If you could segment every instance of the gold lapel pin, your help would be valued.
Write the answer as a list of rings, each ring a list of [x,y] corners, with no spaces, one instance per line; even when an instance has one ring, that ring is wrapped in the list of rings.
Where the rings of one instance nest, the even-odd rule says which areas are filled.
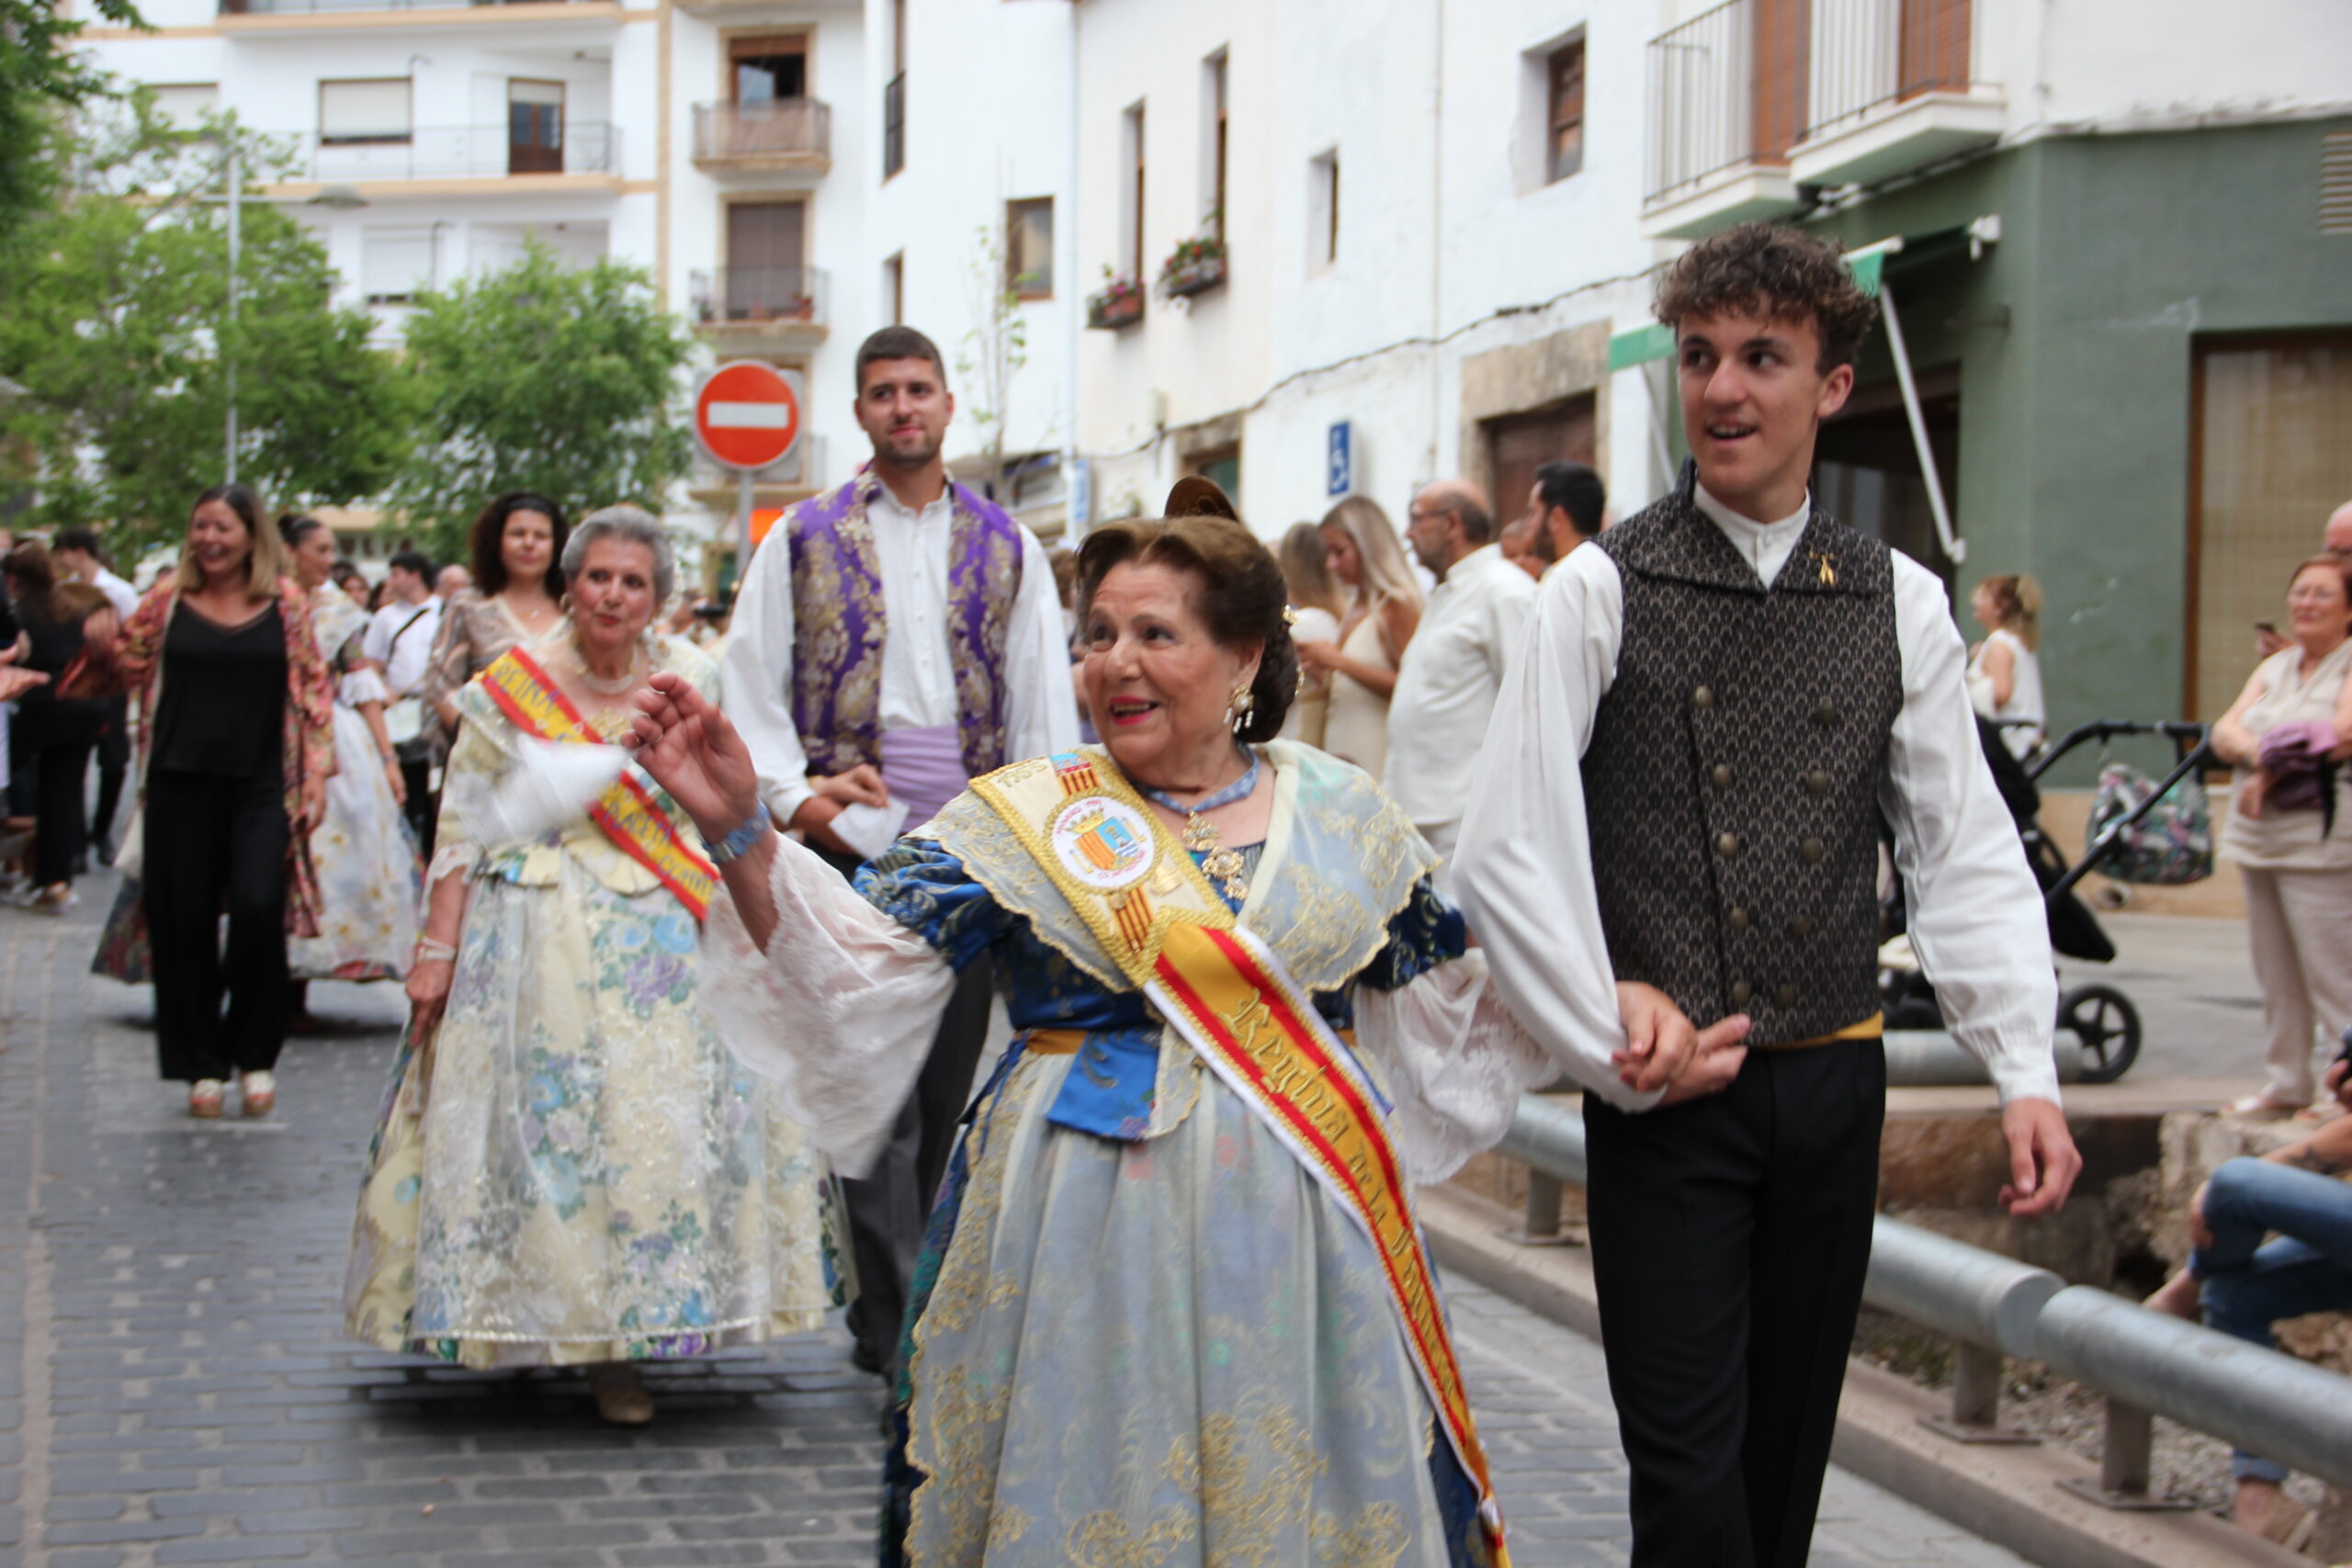
[[[1835,572],[1830,559],[1825,556],[1816,557],[1819,562],[1819,581],[1826,586],[1834,586],[1837,581]]]

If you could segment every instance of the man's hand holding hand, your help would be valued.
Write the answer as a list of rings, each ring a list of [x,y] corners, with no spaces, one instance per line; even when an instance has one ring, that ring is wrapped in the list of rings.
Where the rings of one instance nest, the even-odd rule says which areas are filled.
[[[1621,1019],[1627,1034],[1627,1048],[1613,1055],[1621,1081],[1636,1092],[1646,1093],[1668,1087],[1667,1104],[1720,1090],[1732,1080],[1747,1055],[1743,1042],[1751,1025],[1747,1014],[1733,1015],[1702,1031],[1696,1028],[1665,993],[1641,983],[1620,983],[1617,987]]]

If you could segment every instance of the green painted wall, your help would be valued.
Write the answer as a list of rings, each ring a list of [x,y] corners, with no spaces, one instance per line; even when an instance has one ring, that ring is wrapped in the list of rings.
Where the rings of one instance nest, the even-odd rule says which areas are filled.
[[[2179,717],[2184,682],[2192,341],[2199,334],[2352,325],[2352,238],[2320,236],[2317,219],[2321,139],[2350,119],[2211,130],[2045,140],[1868,199],[1808,225],[1853,247],[1894,234],[1925,234],[1998,213],[2004,238],[1976,262],[1953,246],[1889,268],[1915,369],[1959,365],[1962,392],[1958,525],[1970,556],[1958,573],[1961,602],[1979,577],[2020,570],[2035,573],[2046,591],[2042,665],[2055,726],[2098,716]],[[1875,335],[1859,370],[1865,385],[1893,377],[1882,333]],[[1989,323],[2007,306],[2007,330]]]

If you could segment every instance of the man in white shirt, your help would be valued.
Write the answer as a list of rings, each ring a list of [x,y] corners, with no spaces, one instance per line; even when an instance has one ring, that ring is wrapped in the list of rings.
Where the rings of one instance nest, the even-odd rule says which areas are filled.
[[[1796,1568],[1805,1561],[1870,1250],[1885,1082],[1875,966],[1878,829],[1890,825],[1912,908],[1910,932],[1957,1039],[1985,1063],[1998,1089],[2013,1179],[1999,1198],[2014,1215],[2054,1211],[2081,1167],[2058,1104],[2051,1041],[2055,997],[2043,904],[1981,751],[1962,679],[1964,650],[1940,583],[1924,569],[1815,510],[1806,485],[1818,426],[1850,393],[1853,356],[1874,312],[1830,244],[1749,224],[1694,246],[1665,276],[1657,313],[1676,335],[1682,421],[1694,462],[1671,495],[1566,558],[1544,584],[1526,645],[1506,685],[1465,818],[1456,886],[1498,987],[1516,1015],[1584,1085],[1591,1241],[1611,1381],[1633,1473],[1634,1564]],[[1615,989],[1628,980],[1657,985],[1702,1028],[1697,1043],[1627,1038]]]
[[[404,810],[420,846],[430,856],[437,809],[431,787],[430,745],[424,732],[423,701],[414,694],[425,674],[443,608],[442,601],[433,595],[434,564],[420,551],[407,550],[393,555],[387,569],[390,600],[373,615],[362,644],[364,655],[381,669],[390,699],[385,712],[387,728],[400,760],[406,796]]]
[[[941,451],[955,406],[937,346],[913,328],[888,327],[869,336],[857,354],[855,416],[873,445],[873,464],[840,490],[799,504],[780,521],[745,574],[722,664],[725,707],[758,767],[763,801],[777,824],[795,829],[846,875],[933,815],[975,775],[1079,743],[1076,709],[1056,581],[1038,540],[1000,508],[949,479]],[[850,1314],[859,1364],[892,1376],[899,1361],[900,1325],[923,1224],[946,1165],[987,1032],[989,995],[986,963],[966,966],[922,1073],[874,1169],[844,1183],[861,1296]]]
[[[114,853],[114,820],[119,807],[129,764],[128,698],[109,699],[110,713],[96,749],[99,787],[96,813],[91,820],[91,835],[97,858],[110,863]],[[62,577],[95,587],[105,596],[120,622],[127,623],[137,607],[139,595],[131,584],[107,569],[96,531],[85,525],[71,525],[59,530],[52,544],[51,558]]]
[[[1494,523],[1482,491],[1467,481],[1451,479],[1427,486],[1411,502],[1405,533],[1419,561],[1440,580],[1399,661],[1389,709],[1385,787],[1442,858],[1436,882],[1442,891],[1449,888],[1456,833],[1496,699],[1523,632],[1537,588],[1526,573],[1505,559],[1494,538]]]

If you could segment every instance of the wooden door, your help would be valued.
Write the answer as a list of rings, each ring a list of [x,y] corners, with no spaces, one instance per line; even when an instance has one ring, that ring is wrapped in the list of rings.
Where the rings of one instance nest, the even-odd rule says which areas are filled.
[[[1498,526],[1525,513],[1538,468],[1547,462],[1565,460],[1593,464],[1595,453],[1596,413],[1594,394],[1584,393],[1541,410],[1506,416],[1487,422],[1487,470],[1493,487],[1491,497]]]
[[[798,201],[781,202],[739,202],[728,206],[727,311],[729,320],[751,321],[806,318],[811,304],[804,267],[805,205]]]
[[[514,78],[509,85],[509,174],[563,173],[564,83]]]

